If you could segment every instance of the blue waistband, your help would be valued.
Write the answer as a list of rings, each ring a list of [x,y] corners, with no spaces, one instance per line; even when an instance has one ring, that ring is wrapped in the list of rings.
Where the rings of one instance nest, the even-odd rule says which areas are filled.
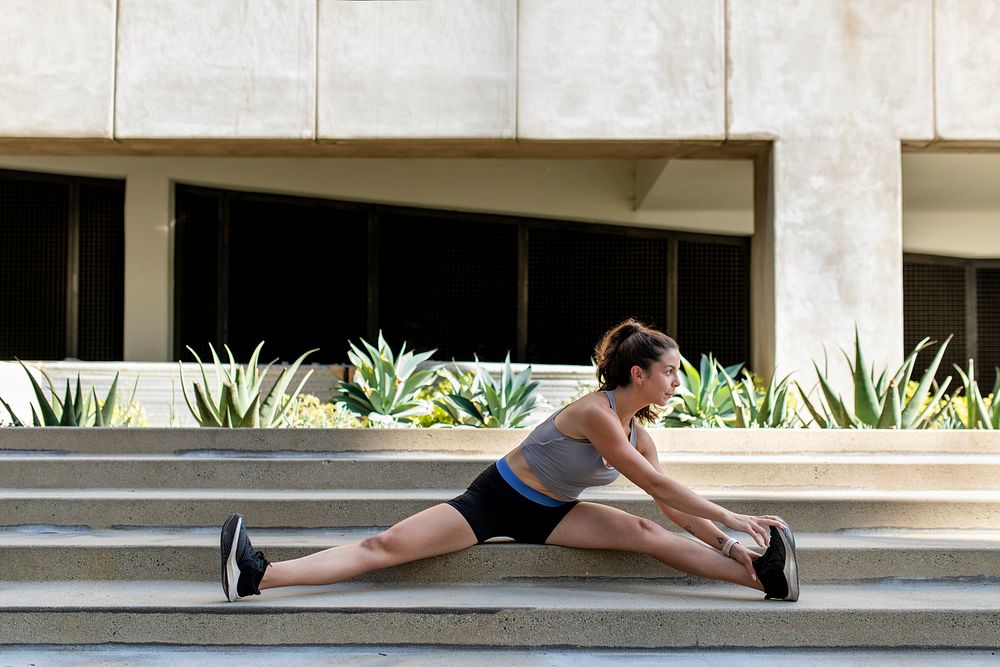
[[[539,504],[550,507],[557,507],[566,503],[556,500],[530,487],[517,477],[503,457],[495,463],[500,474],[507,483],[519,493],[526,498]]]

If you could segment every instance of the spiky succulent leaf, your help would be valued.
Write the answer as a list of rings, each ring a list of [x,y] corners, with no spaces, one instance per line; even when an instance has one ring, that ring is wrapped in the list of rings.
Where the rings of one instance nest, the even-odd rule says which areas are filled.
[[[818,426],[825,429],[830,427],[831,421],[816,408],[810,400],[808,396],[801,386],[796,382],[795,384],[798,389],[804,404]]]
[[[101,417],[104,424],[111,425],[115,406],[117,398],[117,387],[120,373],[116,373],[105,400]],[[132,405],[134,400],[135,390],[133,388],[132,397],[127,405]],[[100,409],[95,396],[94,405],[96,411]],[[135,382],[137,386],[138,378]]]
[[[41,419],[34,419],[39,423],[35,425],[48,425],[53,426],[59,424],[60,420],[50,402],[44,395],[41,388],[25,364],[18,359],[18,363],[21,365],[28,377],[34,391],[41,415]],[[51,396],[55,397],[54,390]]]
[[[11,418],[12,425],[16,427],[22,427],[24,426],[23,422],[19,419],[12,409],[9,404],[0,397],[0,403],[7,411]]]
[[[871,372],[868,368],[863,355],[859,334],[856,327],[855,336],[855,362],[852,369],[855,391],[855,399],[854,412],[858,420],[870,426],[875,426],[880,420],[881,403],[876,395],[875,388],[871,379]]]
[[[935,356],[922,377],[915,392],[907,404],[901,415],[902,423],[902,428],[913,428],[918,424],[917,417],[924,412],[922,409],[935,375],[944,355],[945,351],[953,336],[949,335],[939,348]],[[907,375],[907,383],[909,380],[909,375]],[[899,386],[905,387],[906,383]]]
[[[818,366],[814,365],[819,379],[821,390],[828,406],[833,417],[841,428],[851,428],[856,426],[856,421],[850,414],[845,407],[841,398],[835,391],[826,376],[819,371]]]
[[[882,412],[874,427],[881,429],[897,429],[901,427],[901,406],[899,386],[895,381],[891,381],[888,387],[888,391]]]
[[[192,410],[192,414],[198,420],[200,425],[204,427],[217,427],[222,425],[226,415],[221,410],[222,406],[218,406],[214,405],[211,398],[201,384],[196,382],[193,386],[197,407],[197,411]]]
[[[69,381],[67,380],[66,384],[65,397],[63,401],[63,406],[62,417],[58,425],[66,427],[74,427],[78,425],[73,408],[73,401]]]

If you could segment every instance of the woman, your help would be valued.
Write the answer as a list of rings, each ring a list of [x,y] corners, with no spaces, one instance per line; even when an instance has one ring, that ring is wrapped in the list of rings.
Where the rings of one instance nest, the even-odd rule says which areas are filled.
[[[221,529],[222,586],[230,602],[271,588],[341,582],[375,569],[460,550],[497,536],[511,537],[520,542],[595,549],[612,549],[646,552],[669,566],[693,575],[731,582],[764,591],[767,598],[798,600],[799,586],[794,537],[780,517],[737,515],[703,498],[663,474],[652,437],[635,421],[653,419],[652,404],[665,405],[678,387],[679,350],[677,344],[665,334],[629,319],[606,333],[596,348],[599,390],[559,410],[535,428],[519,446],[485,470],[462,495],[407,518],[376,536],[293,560],[270,563],[252,548],[241,515],[233,514]],[[712,548],[671,532],[656,523],[612,507],[576,500],[586,487],[610,484],[621,473],[650,495],[669,519]],[[714,522],[751,535],[759,546],[770,545],[760,558],[721,531]]]

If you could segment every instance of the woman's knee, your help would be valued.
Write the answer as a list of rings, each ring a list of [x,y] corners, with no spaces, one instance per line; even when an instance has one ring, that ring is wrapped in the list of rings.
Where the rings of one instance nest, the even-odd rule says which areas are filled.
[[[369,554],[369,557],[378,562],[392,562],[398,558],[402,550],[402,546],[396,531],[390,529],[377,534],[363,539],[358,545]]]
[[[665,528],[652,520],[640,517],[635,517],[633,521],[632,531],[635,542],[644,550],[661,541],[667,532]]]

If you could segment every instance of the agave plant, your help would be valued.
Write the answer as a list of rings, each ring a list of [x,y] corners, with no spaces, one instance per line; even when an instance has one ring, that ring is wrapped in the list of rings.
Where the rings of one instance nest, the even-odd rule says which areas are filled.
[[[443,366],[437,369],[437,377],[435,383],[424,388],[417,395],[433,405],[431,414],[418,417],[414,420],[422,426],[439,428],[461,426],[475,427],[475,419],[458,407],[456,403],[448,399],[449,395],[456,394],[469,400],[474,400],[478,390],[477,373],[463,368],[453,360],[452,370]]]
[[[934,377],[951,337],[943,342],[910,398],[906,398],[906,386],[910,381],[918,354],[934,344],[929,338],[924,338],[907,356],[891,377],[884,369],[876,380],[874,367],[869,368],[863,354],[859,335],[856,328],[854,360],[845,352],[854,386],[854,409],[849,408],[843,399],[834,389],[826,373],[814,362],[823,401],[814,401],[797,385],[806,407],[816,424],[822,428],[920,429],[930,427],[944,408],[938,405],[951,381],[949,376],[939,385],[935,384]],[[932,397],[927,401],[932,385],[936,388]]]
[[[192,347],[187,347],[199,365],[203,383],[193,382],[194,401],[188,394],[182,366],[179,362],[183,396],[191,413],[201,427],[257,427],[272,428],[285,425],[285,414],[294,404],[295,399],[313,371],[307,372],[293,393],[287,397],[285,393],[295,373],[305,357],[318,350],[312,349],[302,354],[290,367],[283,369],[268,393],[262,397],[260,389],[266,376],[274,362],[269,363],[261,373],[258,367],[258,359],[265,341],[261,341],[255,349],[246,368],[237,365],[228,345],[223,345],[229,360],[228,367],[222,363],[213,346],[209,344],[214,366],[216,380],[214,389],[210,394],[208,388],[209,383],[204,364]]]
[[[531,380],[531,366],[518,373],[513,372],[508,351],[499,379],[494,378],[475,358],[477,368],[471,384],[463,385],[457,377],[450,378],[451,384],[459,389],[434,402],[443,409],[459,424],[482,428],[517,428],[529,417],[539,403],[536,392],[539,383]]]
[[[38,427],[84,427],[129,426],[135,414],[130,410],[122,410],[115,420],[116,393],[119,374],[115,376],[104,402],[98,400],[95,388],[91,387],[89,392],[83,391],[79,374],[77,374],[75,390],[71,389],[70,382],[67,378],[64,397],[60,399],[50,376],[43,370],[41,371],[49,386],[50,395],[47,399],[35,378],[24,363],[17,360],[27,374],[32,386],[39,408],[38,412],[31,405],[32,425]],[[0,402],[10,415],[13,425],[19,427],[25,425],[17,416],[7,402],[0,398]],[[138,379],[136,379],[128,405],[134,405]]]
[[[711,354],[702,354],[699,369],[695,369],[682,355],[681,360],[681,371],[678,378],[681,383],[675,394],[667,403],[666,410],[661,419],[661,425],[665,427],[725,427],[735,419],[733,399],[730,389],[724,378],[735,376],[742,367],[743,363],[725,367],[721,366]]]
[[[997,376],[990,394],[984,399],[974,373],[974,362],[970,358],[967,372],[957,365],[955,367],[961,378],[965,395],[967,408],[964,415],[964,419],[960,419],[961,428],[974,429],[978,428],[993,430],[1000,429],[1000,401],[997,397],[1000,390],[1000,369],[997,370]]]
[[[432,356],[436,349],[421,353],[407,352],[405,341],[397,356],[393,353],[380,331],[378,335],[377,349],[361,338],[366,354],[351,342],[348,357],[355,368],[354,381],[338,381],[337,388],[341,394],[333,399],[355,413],[369,418],[370,422],[382,425],[390,425],[394,422],[409,423],[411,417],[428,412],[428,403],[417,398],[418,390],[434,381],[435,370],[417,370],[418,365]]]
[[[762,392],[758,389],[749,371],[745,369],[739,381],[734,380],[725,369],[720,368],[732,398],[734,417],[734,426],[738,428],[792,428],[798,419],[794,410],[789,409],[789,384],[790,374],[779,381],[773,375],[766,389]]]

